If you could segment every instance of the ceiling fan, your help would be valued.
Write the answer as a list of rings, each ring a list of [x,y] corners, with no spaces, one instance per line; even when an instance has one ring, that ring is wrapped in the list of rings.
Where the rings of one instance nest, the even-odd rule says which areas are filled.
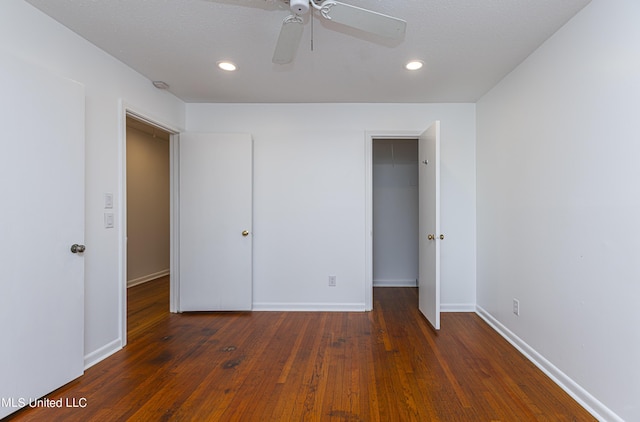
[[[338,1],[330,0],[319,1],[315,0],[283,0],[288,3],[292,14],[284,18],[272,60],[276,64],[286,64],[293,61],[303,32],[303,15],[309,13],[311,7],[319,12],[322,18],[370,33],[394,39],[400,39],[404,36],[407,21],[370,10],[346,4]]]

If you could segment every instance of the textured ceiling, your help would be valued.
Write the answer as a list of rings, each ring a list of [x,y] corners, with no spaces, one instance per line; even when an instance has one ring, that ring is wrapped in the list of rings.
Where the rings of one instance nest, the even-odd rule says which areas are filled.
[[[271,60],[282,21],[289,13],[287,5],[277,0],[25,0],[150,79],[165,81],[173,94],[188,102],[475,102],[591,0],[341,0],[346,3],[401,18],[408,22],[405,39],[393,41],[328,22],[315,14],[313,18],[307,16],[302,41],[294,62],[287,65],[274,65]],[[236,72],[226,73],[216,69],[216,63],[224,58],[235,62],[239,68]],[[418,72],[408,72],[402,66],[410,59],[422,59],[426,66]]]

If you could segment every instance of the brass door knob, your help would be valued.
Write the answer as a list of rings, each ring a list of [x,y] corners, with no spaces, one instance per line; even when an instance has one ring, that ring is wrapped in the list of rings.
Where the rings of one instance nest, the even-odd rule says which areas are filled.
[[[433,234],[429,234],[428,236],[428,240],[433,240],[435,239],[435,235]]]
[[[242,236],[245,237],[249,235],[249,231],[245,230],[242,232]]]
[[[445,237],[444,234],[441,234],[440,237],[441,240],[444,240]]]

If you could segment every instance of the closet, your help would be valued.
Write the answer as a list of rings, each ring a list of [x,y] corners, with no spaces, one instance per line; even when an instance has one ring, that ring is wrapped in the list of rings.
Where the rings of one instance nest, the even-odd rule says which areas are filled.
[[[373,146],[373,281],[374,287],[393,286],[415,287],[418,275],[418,139],[374,139]]]

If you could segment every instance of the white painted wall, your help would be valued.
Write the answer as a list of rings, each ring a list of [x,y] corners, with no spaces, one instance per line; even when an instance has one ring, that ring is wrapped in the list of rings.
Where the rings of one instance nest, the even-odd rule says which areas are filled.
[[[638,100],[640,96],[640,3],[635,0],[595,0],[477,103],[478,304],[485,315],[517,341],[604,420],[640,421],[640,308],[636,305],[640,294],[640,140],[638,126]],[[521,316],[512,314],[513,297],[520,299]]]
[[[250,132],[254,139],[254,309],[283,308],[306,308],[363,309],[365,301],[365,151],[365,131],[422,131],[436,119],[442,120],[442,226],[447,238],[442,247],[442,300],[443,304],[474,306],[475,297],[475,104],[187,104],[187,130],[192,131],[231,132]],[[337,275],[337,287],[328,287],[328,275]]]
[[[373,198],[373,286],[415,286],[418,275],[418,146],[417,139],[378,139],[373,142],[373,157],[372,170],[373,184],[372,188]]]
[[[87,246],[85,257],[85,361],[89,365],[120,348],[122,339],[120,313],[121,292],[118,242],[122,211],[120,182],[124,127],[122,116],[121,101],[131,104],[167,125],[182,127],[184,123],[184,103],[167,92],[156,90],[148,80],[21,0],[1,0],[0,5],[0,54],[7,52],[85,85],[86,99],[86,222],[85,242]],[[117,212],[116,229],[103,229],[104,195],[107,191],[114,194],[114,208]]]

